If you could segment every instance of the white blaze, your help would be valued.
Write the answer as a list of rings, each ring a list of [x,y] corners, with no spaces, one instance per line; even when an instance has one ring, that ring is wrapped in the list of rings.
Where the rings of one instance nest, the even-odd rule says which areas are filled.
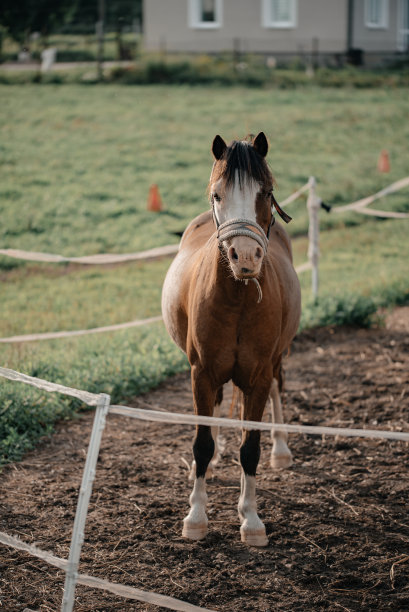
[[[260,190],[259,184],[255,181],[251,179],[244,182],[240,186],[238,178],[238,171],[236,173],[234,185],[222,193],[221,180],[213,184],[211,192],[221,197],[221,201],[214,200],[215,213],[218,221],[221,224],[227,221],[238,218],[250,220],[256,222],[256,211],[255,204],[257,195]]]

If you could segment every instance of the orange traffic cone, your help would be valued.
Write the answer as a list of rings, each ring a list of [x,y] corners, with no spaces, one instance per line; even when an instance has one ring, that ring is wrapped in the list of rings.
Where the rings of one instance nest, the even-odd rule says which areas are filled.
[[[162,211],[163,206],[161,198],[157,184],[152,184],[149,190],[148,200],[147,205],[147,211],[158,212]]]
[[[379,157],[377,167],[378,171],[382,173],[389,173],[390,171],[390,166],[389,155],[387,150],[382,150]]]

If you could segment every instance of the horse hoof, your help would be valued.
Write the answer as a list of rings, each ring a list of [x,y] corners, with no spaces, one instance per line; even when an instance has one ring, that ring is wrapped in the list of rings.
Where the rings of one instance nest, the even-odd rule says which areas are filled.
[[[290,467],[293,463],[293,461],[291,453],[288,454],[278,455],[271,454],[271,467],[275,469],[286,468]]]
[[[195,523],[195,524],[184,522],[182,533],[182,537],[192,540],[200,540],[204,538],[207,534],[207,527],[206,523]]]
[[[268,545],[268,539],[264,528],[260,529],[254,529],[246,530],[242,528],[240,529],[241,537],[241,541],[246,544],[250,546],[260,547],[264,547]]]

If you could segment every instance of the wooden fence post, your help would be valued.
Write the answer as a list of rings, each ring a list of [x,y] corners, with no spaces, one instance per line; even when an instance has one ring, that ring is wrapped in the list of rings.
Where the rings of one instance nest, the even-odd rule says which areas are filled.
[[[79,560],[84,537],[85,524],[88,511],[88,507],[95,475],[101,440],[110,403],[110,396],[105,394],[101,394],[96,409],[95,416],[82,479],[73,529],[67,570],[66,574],[61,612],[72,612],[74,603],[75,588],[77,580]]]
[[[308,235],[309,239],[308,256],[312,269],[312,292],[315,300],[318,296],[319,281],[318,266],[320,253],[319,248],[319,211],[321,203],[316,194],[316,181],[315,177],[309,177],[309,193],[307,201],[307,205],[309,216],[309,224]]]

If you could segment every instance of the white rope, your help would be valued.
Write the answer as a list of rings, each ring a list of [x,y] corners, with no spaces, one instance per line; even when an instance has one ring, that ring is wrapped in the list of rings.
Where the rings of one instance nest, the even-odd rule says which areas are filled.
[[[68,257],[57,254],[29,251],[18,249],[0,249],[0,254],[12,258],[38,262],[51,263],[70,263],[94,265],[116,264],[131,261],[145,261],[158,259],[164,257],[175,255],[179,249],[179,244],[173,244],[134,253],[116,254],[97,254],[86,256]],[[287,205],[295,200],[304,192],[308,189],[308,182],[282,202],[281,206]]]
[[[141,320],[135,320],[130,322],[95,328],[79,330],[55,332],[49,332],[34,334],[23,335],[1,338],[0,343],[13,343],[55,339],[99,333],[111,332],[146,325],[162,320],[162,316],[156,316]]]
[[[398,219],[409,218],[409,214],[400,212],[388,211],[384,211],[367,208],[359,208],[356,212],[372,216],[384,218],[391,218]]]
[[[283,207],[291,203],[297,199],[303,193],[309,189],[309,184],[308,182],[300,188],[295,192],[289,196],[284,200],[280,202],[280,206]]]
[[[301,273],[302,273],[312,268],[312,263],[308,261],[296,267],[295,270],[298,274]]]
[[[332,427],[302,425],[280,424],[276,424],[264,422],[246,421],[224,418],[219,418],[184,414],[142,409],[116,405],[109,406],[109,413],[125,416],[141,420],[177,424],[203,425],[229,427],[233,428],[270,431],[283,431],[291,433],[300,433],[316,435],[326,435],[350,437],[376,438],[397,440],[409,442],[409,433],[393,431],[373,430]]]
[[[220,426],[244,429],[272,430],[321,435],[337,435],[349,437],[357,437],[391,439],[409,442],[409,433],[404,432],[376,430],[344,428],[302,425],[280,424],[201,416],[142,409],[117,405],[109,407],[109,413],[150,421],[183,424]],[[96,406],[102,394],[93,394],[85,391],[67,387],[29,376],[16,371],[0,367],[0,376],[11,380],[25,383],[50,392],[56,392],[76,397],[91,406]]]
[[[132,328],[146,325],[160,321],[164,318],[160,315],[140,320],[136,320],[129,322],[94,328],[79,330],[52,332],[48,332],[33,334],[22,335],[0,338],[0,343],[16,343],[49,340],[72,337],[98,333],[112,332]],[[311,262],[306,262],[295,268],[297,273],[302,273],[311,268]]]
[[[96,254],[87,256],[73,257],[66,257],[55,254],[28,251],[16,249],[0,249],[0,254],[8,257],[30,261],[56,263],[72,263],[94,265],[100,265],[121,263],[129,261],[141,261],[152,260],[176,254],[179,248],[178,244],[174,245],[169,245],[135,253],[121,254]]]
[[[128,599],[140,601],[164,607],[168,609],[184,612],[212,612],[211,610],[193,605],[171,597],[141,590],[137,588],[110,582],[106,580],[83,574],[78,574],[77,578],[77,582],[82,585],[107,591],[114,594]],[[4,545],[30,554],[62,570],[66,570],[68,565],[68,561],[55,556],[48,552],[43,551],[36,547],[26,543],[16,537],[10,536],[3,532],[0,532],[0,542]]]
[[[10,380],[24,383],[49,392],[55,392],[71,396],[79,399],[90,406],[96,406],[100,397],[100,394],[94,394],[89,392],[68,387],[37,378],[29,376],[13,370],[1,367],[0,368],[0,376]]]
[[[366,208],[370,204],[382,197],[388,195],[397,191],[409,185],[409,177],[406,177],[395,182],[386,187],[373,195],[367,197],[347,205],[335,207],[331,208],[331,212],[340,213],[349,210],[354,210],[360,212],[364,212],[360,209]],[[401,213],[397,213],[404,216],[399,218],[409,217],[409,214]],[[382,213],[384,211],[378,211]]]

